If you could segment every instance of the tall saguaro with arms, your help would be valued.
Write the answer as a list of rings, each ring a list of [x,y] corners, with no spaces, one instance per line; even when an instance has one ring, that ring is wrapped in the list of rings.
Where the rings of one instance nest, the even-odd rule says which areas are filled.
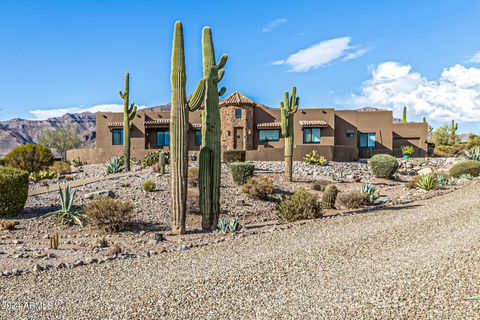
[[[218,84],[222,79],[224,75],[224,67],[228,58],[224,53],[217,64],[215,57],[212,34],[210,27],[204,27],[202,37],[203,65],[203,69],[206,88],[205,103],[205,107],[202,113],[202,146],[199,156],[199,178],[200,210],[202,214],[202,228],[206,230],[212,230],[216,228],[220,211],[220,191],[221,169],[221,147],[220,143],[221,133],[221,128],[219,104],[219,97],[225,93],[226,89],[224,86],[218,91]]]
[[[130,73],[126,72],[125,81],[125,85],[124,92],[120,91],[119,93],[120,97],[124,100],[124,121],[123,125],[124,143],[124,153],[125,167],[126,171],[130,171],[130,151],[131,153],[130,144],[130,134],[131,122],[134,118],[137,110],[137,106],[133,102],[129,107],[129,74]]]
[[[294,115],[297,111],[299,106],[299,97],[296,97],[296,87],[292,87],[292,93],[290,97],[288,91],[285,92],[284,102],[280,102],[281,120],[281,127],[282,133],[284,137],[285,143],[284,155],[285,165],[285,179],[288,181],[292,181],[293,162],[292,159],[293,155],[294,133]]]
[[[171,178],[171,190],[172,212],[173,220],[172,227],[173,231],[179,234],[185,234],[187,188],[188,156],[188,142],[189,112],[197,110],[201,105],[204,98],[205,88],[205,82],[202,78],[197,86],[189,101],[187,101],[186,92],[186,74],[183,31],[182,23],[178,21],[175,24],[173,42],[171,68],[171,82],[172,90],[170,124],[170,146],[171,158],[170,162]]]

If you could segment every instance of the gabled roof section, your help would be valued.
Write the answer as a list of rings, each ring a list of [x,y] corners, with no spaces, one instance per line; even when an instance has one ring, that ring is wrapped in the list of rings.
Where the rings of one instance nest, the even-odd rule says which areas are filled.
[[[249,105],[255,106],[256,104],[255,102],[243,94],[237,91],[235,91],[227,97],[221,101],[220,105],[223,106],[236,105],[234,106]]]

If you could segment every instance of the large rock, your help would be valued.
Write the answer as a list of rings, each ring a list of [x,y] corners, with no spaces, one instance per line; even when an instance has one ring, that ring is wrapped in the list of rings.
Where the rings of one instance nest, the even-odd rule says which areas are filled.
[[[426,168],[424,168],[417,171],[418,175],[426,175],[430,174],[434,172],[432,168],[428,167]]]
[[[84,196],[85,199],[93,199],[97,197],[108,197],[113,198],[115,197],[115,193],[111,190],[100,190],[94,192],[86,193]]]

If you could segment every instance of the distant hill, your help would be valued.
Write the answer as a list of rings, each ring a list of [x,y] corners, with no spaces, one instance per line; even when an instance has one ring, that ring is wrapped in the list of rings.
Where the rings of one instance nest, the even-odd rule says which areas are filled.
[[[41,133],[47,130],[51,130],[60,125],[72,124],[75,129],[76,134],[79,136],[83,143],[83,147],[95,146],[96,135],[96,121],[94,113],[86,112],[73,114],[68,113],[60,117],[55,117],[44,120],[31,120],[16,118],[4,121],[0,121],[0,156],[6,155],[13,147],[29,143],[36,143]],[[153,112],[170,111],[170,104],[153,107],[143,108],[142,111]]]

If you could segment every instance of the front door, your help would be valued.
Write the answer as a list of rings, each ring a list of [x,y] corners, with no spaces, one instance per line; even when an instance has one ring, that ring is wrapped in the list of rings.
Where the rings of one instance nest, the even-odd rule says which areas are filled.
[[[239,127],[235,127],[237,128],[234,128],[234,149],[244,150],[243,141],[244,140],[243,133],[243,128]]]

